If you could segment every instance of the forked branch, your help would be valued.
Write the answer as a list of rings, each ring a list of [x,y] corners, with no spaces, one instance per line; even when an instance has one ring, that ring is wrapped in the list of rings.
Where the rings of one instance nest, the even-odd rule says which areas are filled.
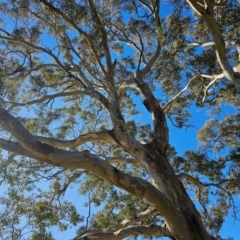
[[[215,45],[216,50],[215,50],[218,62],[226,78],[233,83],[234,83],[239,86],[240,86],[240,75],[234,72],[230,64],[227,59],[226,49],[224,40],[218,26],[214,17],[214,10],[215,2],[211,0],[204,0],[200,1],[190,0],[186,0],[189,4],[198,15],[202,16],[208,26],[209,29],[212,34]],[[225,1],[220,1],[220,2],[225,4],[227,2]]]
[[[133,177],[115,168],[105,161],[87,151],[77,152],[61,150],[40,142],[15,118],[2,108],[0,108],[0,125],[7,131],[14,136],[14,138],[19,142],[14,142],[0,139],[0,147],[8,151],[34,158],[43,162],[65,168],[74,169],[81,168],[92,172],[115,185],[135,195],[145,199],[158,210],[171,228],[172,232],[188,238],[187,225],[184,217],[172,202],[162,193],[156,189],[153,185],[146,181],[137,177]],[[175,223],[176,221],[182,224],[180,229]]]

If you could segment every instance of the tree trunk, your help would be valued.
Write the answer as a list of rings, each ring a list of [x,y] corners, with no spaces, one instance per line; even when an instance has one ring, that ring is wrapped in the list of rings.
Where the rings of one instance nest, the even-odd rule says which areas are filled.
[[[188,239],[191,240],[208,240],[212,239],[207,232],[202,222],[201,217],[197,210],[195,206],[189,197],[181,181],[177,177],[174,172],[166,156],[165,156],[158,150],[157,146],[152,143],[146,145],[146,163],[148,172],[151,178],[152,184],[168,198],[177,208],[184,219],[185,223],[181,223],[177,222],[173,223],[165,216],[166,224],[169,230],[176,240]],[[178,233],[182,232],[184,226],[186,227],[184,236]]]

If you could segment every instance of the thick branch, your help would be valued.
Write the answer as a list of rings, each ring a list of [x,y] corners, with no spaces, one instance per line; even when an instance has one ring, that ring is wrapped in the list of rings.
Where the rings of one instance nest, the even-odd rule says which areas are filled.
[[[0,124],[10,133],[14,136],[18,143],[0,139],[0,147],[8,151],[34,158],[43,162],[64,168],[75,169],[80,168],[91,171],[104,179],[121,188],[137,196],[144,198],[152,204],[159,211],[166,221],[169,226],[171,226],[171,231],[177,235],[184,236],[188,239],[189,238],[188,227],[184,217],[172,202],[167,197],[148,182],[137,177],[133,177],[118,170],[105,161],[101,160],[98,156],[92,154],[88,151],[74,152],[65,151],[40,142],[27,131],[19,121],[2,108],[0,108]],[[177,222],[181,223],[181,227],[175,224]]]
[[[205,15],[204,18],[208,25],[210,30],[212,33],[215,43],[216,49],[216,53],[217,59],[224,74],[228,80],[240,86],[240,76],[234,72],[232,68],[227,59],[225,44],[225,43],[221,35],[220,31],[216,22],[214,18],[214,16],[209,15]]]
[[[144,100],[143,101],[144,104],[147,109],[152,115],[154,127],[154,135],[153,137],[156,142],[157,140],[157,143],[160,148],[163,155],[165,154],[168,144],[168,129],[165,118],[165,115],[157,100],[148,85],[148,84],[145,83],[143,79],[144,73],[140,72],[142,71],[137,71],[135,79],[136,83],[138,87],[139,88]]]
[[[108,240],[106,239],[113,240],[120,240],[127,237],[132,236],[140,235],[151,236],[162,237],[160,236],[172,237],[171,233],[163,226],[151,225],[147,226],[135,226],[121,229],[116,232],[113,233],[107,232],[98,233],[82,237],[79,238],[79,237],[74,238],[74,240],[84,240],[91,239]]]
[[[118,92],[118,96],[119,100],[123,98],[127,90],[131,88],[137,90],[139,92],[141,91],[139,90],[137,85],[135,81],[131,80],[130,80],[125,82],[119,87]]]
[[[122,164],[129,164],[138,165],[141,163],[135,159],[126,158],[122,157],[113,157],[111,158],[106,159],[107,162],[111,164],[117,164],[121,163]]]
[[[154,54],[150,59],[144,68],[141,70],[142,74],[146,75],[151,69],[154,63],[155,63],[159,56],[161,49],[160,43],[158,42],[156,50]]]
[[[112,141],[113,143],[114,139],[112,137],[111,132],[106,130],[106,131],[95,132],[81,135],[78,137],[74,139],[70,140],[66,140],[66,141],[53,138],[49,138],[40,136],[35,136],[35,137],[38,141],[43,142],[51,146],[56,147],[64,147],[62,148],[70,147],[74,147],[79,146],[87,142],[96,141],[101,141],[99,140],[106,141]]]
[[[202,1],[188,0],[187,1],[189,4],[194,10],[198,14],[203,17],[203,18],[207,24],[211,33],[212,33],[213,39],[215,43],[216,53],[217,59],[222,70],[226,78],[237,85],[240,86],[240,75],[235,73],[232,68],[227,59],[227,57],[225,45],[225,41],[224,41],[218,26],[214,18],[214,1],[206,0]]]
[[[114,227],[110,227],[106,229],[103,230],[104,233],[109,233],[109,232],[113,233],[121,229],[126,228],[131,225],[133,225],[137,223],[141,222],[149,218],[158,213],[158,210],[157,210],[153,208],[148,208],[148,209],[142,212],[136,217],[132,219],[126,219],[121,222],[121,223]],[[79,235],[78,237],[81,237],[85,235],[90,235],[99,233],[103,232],[100,230],[87,230]]]

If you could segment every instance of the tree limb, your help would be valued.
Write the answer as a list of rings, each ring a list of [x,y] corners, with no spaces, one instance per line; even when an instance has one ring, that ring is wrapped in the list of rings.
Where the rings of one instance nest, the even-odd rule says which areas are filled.
[[[129,164],[138,165],[141,163],[135,159],[120,157],[113,157],[111,158],[107,158],[106,161],[111,164],[120,164],[118,163],[125,164]]]
[[[154,127],[154,135],[153,137],[157,144],[160,148],[163,155],[165,155],[165,154],[168,144],[169,139],[168,138],[168,130],[166,122],[165,115],[163,111],[148,85],[144,82],[143,78],[145,71],[142,74],[142,71],[140,70],[136,72],[136,74],[135,81],[138,87],[143,98],[143,102],[148,111],[152,114],[153,123]]]
[[[148,209],[142,212],[136,217],[132,219],[127,219],[123,220],[120,224],[114,227],[106,229],[106,232],[114,232],[126,227],[132,225],[136,224],[137,222],[141,222],[145,220],[158,213],[158,210],[154,208],[148,208]]]
[[[218,62],[226,78],[233,83],[234,83],[239,86],[240,86],[240,75],[234,72],[232,68],[227,59],[227,57],[225,45],[225,41],[224,41],[218,26],[215,20],[214,15],[214,1],[210,0],[199,1],[191,0],[186,0],[189,4],[194,10],[198,15],[202,16],[208,26],[209,29],[212,34],[214,42],[215,42],[215,50]],[[202,2],[206,2],[205,6],[203,6]]]
[[[215,5],[213,6],[221,7],[225,6],[228,2],[228,0],[216,0],[218,1],[215,0],[213,4]]]
[[[59,97],[68,96],[85,95],[86,95],[86,92],[84,91],[74,91],[70,92],[62,92],[50,95],[46,95],[39,99],[37,99],[24,103],[13,102],[3,101],[8,104],[12,104],[11,109],[17,106],[28,106],[34,104],[40,103],[46,101],[44,100],[49,100],[54,99]]]
[[[132,88],[138,91],[139,93],[140,91],[135,81],[131,80],[125,82],[119,87],[118,92],[118,97],[120,101],[124,96],[126,92],[129,88]]]
[[[146,210],[140,213],[137,217],[130,219],[126,219],[121,222],[121,223],[116,226],[105,229],[103,231],[99,230],[88,230],[84,232],[77,236],[80,237],[81,237],[85,235],[90,235],[103,232],[105,233],[109,233],[109,232],[113,233],[121,229],[126,228],[139,222],[141,222],[149,218],[158,212],[157,210],[151,207]]]
[[[215,42],[213,41],[209,41],[211,42],[201,42],[203,43],[199,42],[188,42],[187,46],[188,44],[188,46],[199,47],[206,47],[215,45]],[[236,45],[237,41],[238,40],[226,40],[225,43],[226,46],[232,45]]]
[[[190,87],[191,83],[200,77],[199,73],[198,75],[196,75],[190,79],[185,87],[186,88],[184,88],[169,101],[163,109],[166,112],[168,112],[170,109],[173,102],[181,95]]]
[[[93,13],[95,22],[97,23],[99,29],[100,29],[102,37],[102,43],[105,56],[106,60],[107,70],[109,75],[108,77],[108,81],[111,82],[111,83],[113,87],[113,66],[111,58],[111,56],[108,44],[108,38],[107,33],[104,26],[99,18],[98,13],[94,4],[92,0],[88,0],[89,4],[90,7]]]
[[[84,134],[74,139],[70,140],[61,140],[53,138],[49,138],[40,136],[34,136],[38,141],[43,142],[51,146],[56,147],[63,147],[63,148],[80,146],[81,145],[87,142],[96,141],[101,141],[99,140],[106,141],[110,141],[114,142],[114,140],[112,137],[111,132],[110,130],[106,130],[104,131],[96,132]]]
[[[106,74],[106,72],[104,67],[97,53],[97,51],[91,39],[91,36],[89,35],[77,26],[74,22],[58,9],[48,2],[44,0],[40,0],[41,4],[42,3],[49,8],[49,10],[53,12],[62,18],[74,28],[81,34],[84,36],[87,41],[89,46],[91,49],[96,61],[100,67],[105,76]]]
[[[179,179],[180,178],[184,178],[188,180],[192,183],[197,186],[199,190],[198,195],[199,196],[198,199],[200,199],[201,193],[203,187],[215,187],[220,189],[225,192],[229,195],[230,195],[228,191],[221,186],[221,184],[223,184],[231,181],[235,181],[235,179],[226,179],[221,181],[217,183],[204,183],[202,182],[197,178],[185,173],[182,173],[178,174]]]
[[[0,125],[13,135],[18,142],[13,142],[2,139],[0,139],[0,147],[8,151],[34,158],[43,162],[65,168],[75,169],[80,168],[91,171],[104,179],[121,188],[137,196],[144,198],[152,204],[159,211],[171,228],[171,231],[177,233],[182,236],[189,236],[187,231],[188,227],[184,217],[172,202],[162,193],[156,189],[153,185],[146,181],[137,177],[133,177],[115,168],[95,155],[90,153],[89,151],[75,152],[67,151],[55,148],[49,145],[40,142],[28,132],[28,130],[15,118],[2,108],[0,108]],[[181,227],[175,224],[176,221],[181,223]]]
[[[96,238],[100,240],[107,240],[105,239],[114,240],[120,240],[127,237],[131,236],[140,235],[153,236],[162,237],[160,236],[172,237],[171,233],[163,226],[151,225],[147,225],[149,226],[134,226],[126,228],[121,229],[113,233],[108,232],[104,232],[98,233],[93,234],[82,237],[77,237],[73,239],[76,240],[91,240]]]

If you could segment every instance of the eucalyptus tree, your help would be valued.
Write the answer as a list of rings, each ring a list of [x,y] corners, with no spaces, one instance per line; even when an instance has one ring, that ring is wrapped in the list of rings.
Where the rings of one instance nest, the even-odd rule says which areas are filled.
[[[236,197],[239,192],[239,171],[240,149],[239,114],[240,58],[240,11],[239,2],[235,0],[165,0],[102,1],[88,0],[2,0],[0,4],[1,19],[0,36],[0,110],[1,186],[5,194],[1,196],[0,233],[3,239],[54,239],[54,227],[66,232],[73,227],[78,230],[74,239],[119,239],[141,235],[150,238],[162,236],[178,240],[196,240],[221,239],[219,232],[226,217],[231,211],[237,219]],[[206,107],[213,116],[199,132],[199,147],[194,151],[187,150],[180,156],[170,144],[168,124],[178,127],[190,127],[192,109]],[[235,114],[225,116],[218,122],[213,115],[221,112],[223,104],[235,109]],[[79,195],[84,195],[87,214],[82,214],[82,204]],[[188,135],[184,134],[178,141],[188,141]]]

